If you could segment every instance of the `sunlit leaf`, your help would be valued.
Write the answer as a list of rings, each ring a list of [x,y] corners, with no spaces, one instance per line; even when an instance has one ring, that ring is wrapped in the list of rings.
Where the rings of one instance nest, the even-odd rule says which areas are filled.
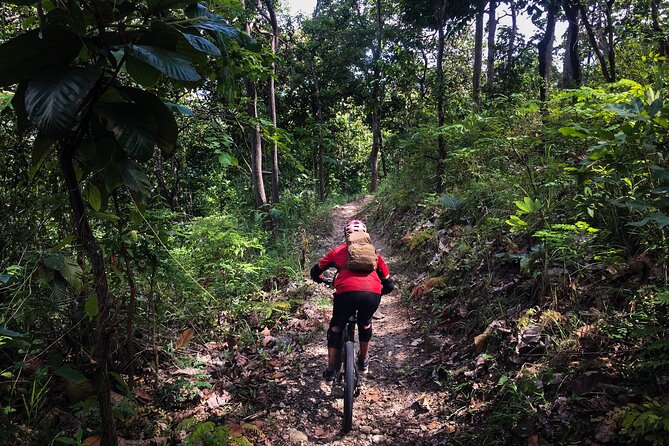
[[[101,196],[99,188],[93,184],[88,185],[88,201],[91,206],[95,211],[99,211],[101,207]]]
[[[88,296],[85,302],[84,307],[85,311],[91,321],[99,312],[99,304],[97,296],[94,294]]]
[[[188,345],[194,334],[194,332],[193,328],[188,328],[181,333],[177,342],[175,349],[179,349]]]
[[[32,149],[31,166],[29,173],[29,178],[32,179],[40,168],[54,145],[55,141],[47,137],[41,133],[38,133],[35,138]]]

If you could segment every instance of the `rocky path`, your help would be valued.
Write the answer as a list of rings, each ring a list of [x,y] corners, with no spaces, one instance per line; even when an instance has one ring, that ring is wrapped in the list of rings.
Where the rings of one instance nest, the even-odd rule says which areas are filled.
[[[447,445],[448,434],[453,430],[442,408],[449,397],[436,386],[431,378],[430,340],[421,334],[408,309],[402,305],[400,296],[406,284],[401,272],[393,269],[394,260],[382,237],[370,228],[376,246],[388,264],[398,283],[398,289],[390,295],[384,296],[374,322],[374,336],[370,353],[370,372],[363,382],[363,392],[354,403],[354,429],[345,436],[340,430],[343,406],[342,391],[323,382],[321,374],[326,364],[325,329],[332,311],[328,308],[331,291],[324,286],[313,284],[312,302],[320,302],[323,310],[317,313],[323,319],[322,329],[298,351],[289,355],[291,379],[285,381],[284,397],[263,422],[268,439],[272,445],[362,445],[381,444],[404,445]],[[357,215],[372,197],[365,197],[351,203],[335,208],[332,215],[334,232],[319,239],[313,255],[321,255],[342,241],[339,232],[347,220]]]

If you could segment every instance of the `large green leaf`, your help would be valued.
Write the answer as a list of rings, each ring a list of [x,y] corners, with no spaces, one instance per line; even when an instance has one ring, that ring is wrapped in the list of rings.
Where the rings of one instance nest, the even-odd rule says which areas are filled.
[[[150,12],[157,12],[162,11],[173,8],[179,6],[189,5],[192,2],[189,0],[146,0],[147,6]]]
[[[185,33],[183,35],[193,48],[201,52],[214,56],[220,56],[221,54],[220,49],[207,39],[203,37],[191,34]]]
[[[18,86],[14,96],[11,101],[12,107],[17,117],[17,130],[19,134],[23,134],[30,128],[32,128],[32,124],[28,118],[28,116],[25,105],[25,93],[27,82],[21,82]]]
[[[152,114],[147,114],[144,108],[136,104],[126,102],[122,103],[104,103],[96,104],[95,109],[96,113],[107,120],[107,126],[114,134],[119,145],[128,156],[139,161],[146,161],[150,159],[153,154],[157,126],[155,118]]]
[[[32,179],[41,166],[48,155],[50,151],[54,144],[54,142],[52,139],[45,136],[41,133],[38,133],[34,141],[32,149],[31,166],[29,173],[29,178]]]
[[[90,184],[88,188],[88,201],[92,208],[96,211],[100,211],[101,205],[102,204],[101,193],[98,187],[94,184]]]
[[[78,55],[83,45],[78,35],[62,27],[56,26],[49,26],[43,29],[36,29],[20,35],[0,45],[0,86],[6,86],[14,84],[31,77],[46,67],[54,65],[67,65]]]
[[[210,12],[206,7],[201,4],[191,4],[185,11],[186,16],[191,19],[193,19],[193,25],[199,29],[204,30],[215,32],[220,38],[225,38],[240,41],[243,35],[238,29],[231,25],[224,19],[222,17]]]
[[[61,138],[70,133],[76,122],[82,103],[100,76],[100,69],[96,66],[89,66],[85,68],[72,67],[50,69],[39,74],[28,83],[25,94],[25,105],[30,121],[46,135],[55,139]]]
[[[129,76],[137,83],[145,87],[152,87],[160,80],[161,72],[152,66],[134,57],[129,56],[125,64],[125,68]]]
[[[133,88],[126,88],[124,90],[134,102],[144,110],[148,114],[152,115],[156,123],[155,143],[162,150],[165,155],[172,155],[176,145],[178,133],[178,127],[175,119],[172,113],[169,109],[156,95],[144,90]]]
[[[91,321],[92,321],[94,317],[98,315],[99,311],[99,305],[98,300],[96,295],[90,295],[86,300],[84,307],[86,313]]]
[[[151,184],[148,178],[140,166],[131,160],[125,159],[118,162],[118,166],[124,183],[128,188],[144,197],[149,197],[151,193]]]
[[[171,78],[176,80],[193,82],[201,79],[201,77],[189,59],[175,52],[152,46],[131,44],[126,46],[126,50],[128,54],[153,67]]]
[[[53,371],[53,374],[69,381],[82,381],[87,378],[79,371],[74,369],[68,365],[63,365]]]
[[[83,286],[83,272],[76,260],[70,257],[66,256],[59,252],[47,254],[44,259],[44,264],[49,268],[58,271],[69,284],[74,288],[75,292],[80,292]]]

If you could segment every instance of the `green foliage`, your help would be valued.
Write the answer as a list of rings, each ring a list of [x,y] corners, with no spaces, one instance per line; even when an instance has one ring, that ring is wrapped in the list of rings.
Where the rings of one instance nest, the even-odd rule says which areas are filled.
[[[669,404],[662,400],[658,399],[650,399],[642,404],[631,404],[621,408],[622,426],[620,433],[632,441],[644,440],[655,446],[663,446],[669,444]]]
[[[198,423],[191,427],[188,435],[181,444],[184,446],[193,446],[197,444],[201,444],[205,446],[228,446],[232,445],[243,446],[251,445],[248,439],[242,435],[234,435],[228,427],[223,425],[217,425],[210,421]]]
[[[411,250],[415,250],[420,248],[426,243],[431,240],[434,240],[436,236],[436,231],[430,227],[429,229],[425,229],[411,235],[408,240],[409,246]]]

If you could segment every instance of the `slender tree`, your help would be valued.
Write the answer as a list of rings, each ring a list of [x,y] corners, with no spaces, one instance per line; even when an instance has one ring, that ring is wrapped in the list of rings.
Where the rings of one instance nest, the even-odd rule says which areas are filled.
[[[276,139],[273,141],[271,171],[271,196],[272,202],[276,204],[280,201],[280,173],[278,157],[278,143]],[[272,29],[272,34],[270,40],[270,50],[276,58],[279,42],[279,27],[276,14],[275,4],[274,0],[263,0],[267,13],[267,17]],[[268,80],[268,100],[270,115],[274,128],[277,129],[277,117],[275,88],[276,68],[276,63],[273,59],[271,66],[271,75]]]
[[[376,24],[375,41],[372,53],[372,91],[371,95],[372,109],[371,115],[373,140],[372,148],[369,159],[371,171],[370,192],[376,192],[378,185],[378,160],[379,154],[382,149],[381,108],[382,97],[381,74],[381,67],[380,67],[382,47],[383,25],[381,5],[381,0],[375,0]]]
[[[480,111],[481,103],[480,99],[481,85],[482,57],[483,47],[483,33],[484,13],[484,9],[483,5],[480,5],[475,17],[474,58],[472,85],[472,96],[476,109]]]
[[[437,7],[436,12],[438,36],[437,47],[437,78],[436,82],[437,94],[438,127],[442,127],[445,122],[444,99],[444,81],[443,58],[445,42],[445,34],[444,30],[445,24],[445,0],[435,2]],[[446,155],[445,138],[439,131],[438,140],[438,156],[436,169],[437,189],[439,191],[443,189],[444,162]]]
[[[579,9],[574,0],[563,0],[562,5],[568,24],[563,70],[563,86],[567,88],[575,88],[581,85],[581,64],[579,50]]]
[[[509,70],[513,68],[514,57],[515,47],[517,36],[518,27],[517,20],[517,8],[515,0],[509,0],[509,12],[511,19],[511,27],[508,46],[507,48],[506,65]]]
[[[489,16],[488,20],[487,63],[486,91],[488,98],[491,98],[494,90],[494,79],[495,47],[495,39],[497,23],[496,11],[497,9],[497,0],[490,0],[488,11]]]
[[[256,206],[257,209],[266,209],[267,202],[262,171],[263,158],[262,153],[262,137],[257,106],[258,98],[257,89],[255,83],[249,74],[246,80],[246,88],[248,97],[247,110],[248,115],[252,122],[248,132],[248,136],[250,143],[251,176]],[[250,38],[252,35],[252,29],[253,25],[252,20],[247,19],[245,26],[245,32]]]
[[[651,0],[651,12],[652,28],[656,36],[658,36],[659,41],[658,50],[660,56],[665,56],[669,55],[669,41],[663,32],[663,29],[660,23],[660,8],[661,0]]]
[[[592,50],[597,58],[605,81],[610,83],[615,81],[615,73],[611,71],[607,61],[598,43],[596,35],[588,15],[588,11],[582,0],[575,0],[580,12],[581,18],[587,33],[588,39]],[[613,46],[613,42],[610,42],[609,49],[610,54],[614,51]],[[609,61],[615,57],[611,54],[609,56]]]
[[[549,2],[545,7],[546,13],[546,22],[544,35],[537,45],[539,62],[538,67],[541,80],[540,89],[540,100],[543,104],[547,101],[551,78],[552,57],[554,36],[556,21],[556,7]]]

